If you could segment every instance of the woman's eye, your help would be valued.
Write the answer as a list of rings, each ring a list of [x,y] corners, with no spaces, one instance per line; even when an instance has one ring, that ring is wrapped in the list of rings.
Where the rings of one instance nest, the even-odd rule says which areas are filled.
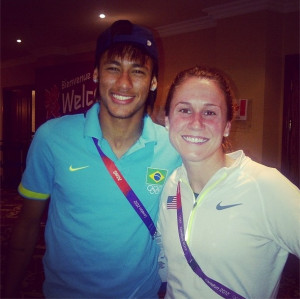
[[[204,115],[213,116],[211,115],[215,115],[217,114],[213,111],[207,110],[209,111],[205,111],[204,114]]]
[[[183,108],[179,109],[179,112],[184,113],[190,114],[191,113],[190,109],[186,108]]]

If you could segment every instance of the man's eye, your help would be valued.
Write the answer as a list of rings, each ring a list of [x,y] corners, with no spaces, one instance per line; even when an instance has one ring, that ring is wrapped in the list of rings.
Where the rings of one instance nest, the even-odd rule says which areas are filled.
[[[132,73],[140,75],[144,75],[145,73],[143,70],[137,69],[132,71],[134,72]]]
[[[119,70],[117,67],[111,66],[109,67],[107,67],[108,72],[109,71],[116,72]]]

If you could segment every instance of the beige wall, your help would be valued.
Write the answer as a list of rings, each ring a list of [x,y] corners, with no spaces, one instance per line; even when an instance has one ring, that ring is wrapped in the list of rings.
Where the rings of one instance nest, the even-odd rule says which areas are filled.
[[[285,55],[299,53],[299,32],[298,27],[299,17],[298,13],[284,14],[264,11],[218,20],[216,27],[186,34],[168,37],[162,39],[163,48],[165,53],[163,69],[165,73],[160,77],[159,104],[163,106],[167,93],[168,87],[176,73],[181,70],[197,64],[206,64],[220,68],[227,73],[234,82],[237,92],[237,97],[249,99],[249,116],[247,121],[235,121],[232,128],[231,139],[234,149],[242,149],[255,160],[280,169],[281,153],[281,138],[283,91],[284,59]],[[159,114],[157,119],[162,120],[161,109],[158,107]]]
[[[216,27],[183,34],[170,36],[161,38],[161,57],[158,96],[155,118],[158,122],[163,120],[162,107],[165,101],[168,88],[175,74],[179,71],[197,64],[204,64],[219,67],[228,74],[235,83],[239,98],[249,98],[249,116],[247,121],[236,121],[233,126],[231,137],[234,149],[243,148],[253,159],[275,167],[280,168],[281,152],[281,136],[283,93],[284,59],[285,55],[299,53],[299,12],[283,14],[276,12],[270,12],[264,11],[216,20]],[[1,66],[1,88],[35,84],[35,67],[57,64],[73,61],[93,60],[93,53],[87,53],[83,55],[68,57],[54,57],[43,59],[33,63],[25,63],[20,66]]]

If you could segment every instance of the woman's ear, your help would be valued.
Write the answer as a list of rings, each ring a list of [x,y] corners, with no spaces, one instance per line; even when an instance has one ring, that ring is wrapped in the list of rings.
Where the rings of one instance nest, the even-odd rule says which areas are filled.
[[[231,122],[228,121],[225,127],[224,134],[223,135],[224,137],[228,137],[230,132],[231,126]]]
[[[150,89],[151,91],[155,91],[157,88],[157,80],[156,76],[154,76],[151,81]]]
[[[94,83],[98,83],[99,82],[98,75],[99,75],[98,72],[98,68],[95,68],[93,74],[93,81]]]
[[[165,116],[165,127],[168,132],[169,130],[169,117],[167,116]]]

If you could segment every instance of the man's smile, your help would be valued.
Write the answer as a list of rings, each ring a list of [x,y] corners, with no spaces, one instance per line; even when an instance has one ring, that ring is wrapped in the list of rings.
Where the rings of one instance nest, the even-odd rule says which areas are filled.
[[[132,100],[134,97],[132,96],[126,96],[114,93],[112,95],[113,98],[119,101],[125,102],[128,101]]]

